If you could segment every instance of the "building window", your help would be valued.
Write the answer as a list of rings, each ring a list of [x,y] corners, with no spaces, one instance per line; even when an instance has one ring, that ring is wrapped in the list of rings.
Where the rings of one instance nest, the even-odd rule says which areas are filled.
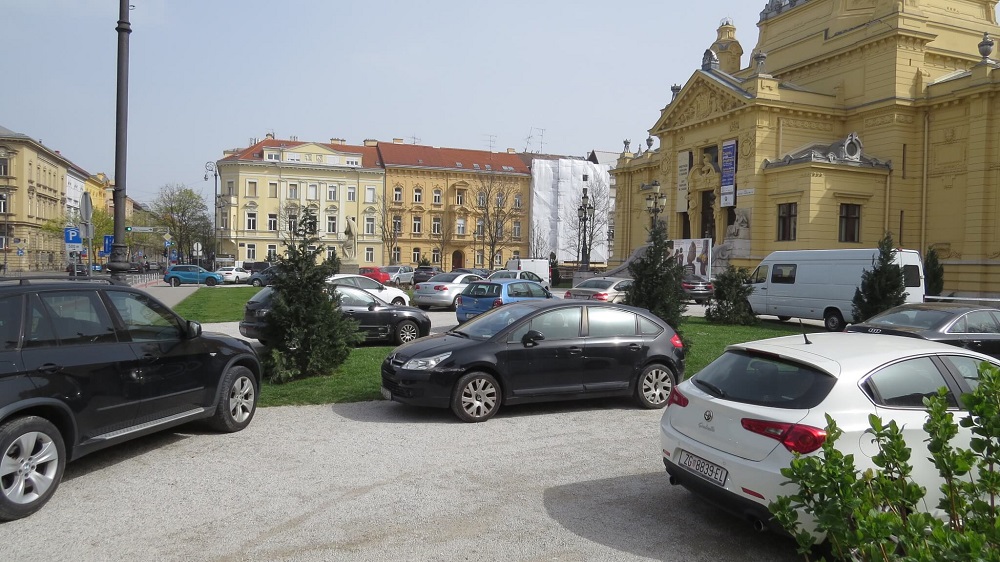
[[[861,206],[856,204],[840,204],[839,234],[839,242],[860,242],[860,214]]]
[[[520,193],[516,193],[514,197],[514,208],[519,210],[522,206],[522,197]]]
[[[280,161],[280,157],[279,153],[273,152],[270,152],[266,153],[266,159],[269,161]]]
[[[392,263],[399,263],[401,260],[401,250],[398,246],[392,248],[391,257]]]
[[[257,215],[254,211],[253,213],[248,212],[246,216],[246,230],[257,230]]]
[[[441,253],[439,249],[438,248],[434,248],[433,250],[432,248],[432,254],[431,261],[433,264],[437,264],[441,263]]]
[[[465,191],[463,190],[457,190],[456,193],[456,205],[464,205]]]
[[[414,216],[412,223],[412,234],[420,234],[422,231],[422,217]]]
[[[365,235],[376,235],[376,224],[375,217],[369,217],[365,217],[364,232]]]
[[[257,181],[253,180],[248,180],[246,190],[246,196],[251,197],[257,197]]]
[[[221,218],[221,223],[220,227],[225,230],[226,229],[228,229],[228,217],[224,216],[222,217]]]
[[[394,188],[393,195],[393,202],[398,203],[402,203],[403,199],[403,192],[402,188],[398,186]]]
[[[502,208],[505,206],[506,200],[506,195],[503,193],[497,193],[496,196],[496,207],[498,208]]]
[[[413,202],[416,203],[422,203],[422,189],[418,188],[414,189],[413,196]]]
[[[247,260],[256,260],[256,245],[251,243],[246,245],[246,252]]]
[[[297,229],[297,215],[288,215],[288,232],[295,232]]]
[[[503,240],[504,236],[504,226],[501,222],[495,225],[495,240]]]
[[[797,221],[797,203],[778,204],[778,222],[777,241],[792,241],[796,239]]]
[[[338,196],[337,194],[338,188],[338,184],[328,184],[327,189],[327,199],[330,201],[336,201]]]
[[[268,198],[278,198],[278,182],[269,182],[268,187]]]
[[[415,263],[419,263],[421,255],[420,249],[421,248],[417,247],[412,249],[412,261]]]
[[[230,196],[234,195],[234,189],[235,189],[233,180],[227,180],[226,185],[226,194]]]
[[[476,251],[475,256],[475,264],[478,266],[482,266],[484,263],[484,256],[483,251]]]
[[[512,252],[511,260],[520,260],[520,251],[518,250],[516,250]]]
[[[392,217],[392,230],[394,234],[402,234],[402,221],[401,216],[396,215]]]
[[[337,234],[337,215],[328,215],[327,218],[326,225],[327,233],[333,234]]]
[[[356,201],[356,186],[347,186],[347,201],[352,202]]]
[[[0,158],[0,176],[10,176],[9,169],[9,158]]]
[[[441,204],[442,200],[442,195],[441,190],[437,189],[436,188],[433,192],[433,201],[432,199],[433,204]]]
[[[442,221],[441,217],[432,217],[432,229],[431,233],[437,235],[441,235],[442,225]]]
[[[268,218],[267,227],[268,231],[277,231],[278,227],[278,214],[268,214]]]
[[[484,234],[484,223],[483,219],[477,219],[476,223],[476,227],[475,234],[478,237],[482,237]]]
[[[458,218],[456,221],[456,234],[461,235],[466,235],[466,218]]]
[[[318,200],[318,184],[310,183],[307,188],[307,199],[312,200]]]
[[[299,198],[298,193],[298,183],[290,183],[288,187],[288,198],[291,199],[296,200]]]
[[[274,244],[269,244],[267,247],[267,261],[275,261],[277,258],[277,246]]]
[[[367,186],[365,193],[365,203],[375,203],[376,197],[376,188],[373,186]]]
[[[370,263],[374,262],[374,248],[372,247],[366,247],[365,250],[365,261],[369,263]]]
[[[515,238],[521,238],[521,221],[513,221],[512,232],[512,236]]]
[[[503,264],[502,257],[502,253],[501,251],[497,251],[494,257],[494,266],[500,266]]]
[[[478,193],[477,200],[477,205],[480,207],[486,207],[487,197],[486,193],[482,191]]]
[[[326,255],[327,259],[334,259],[336,256],[336,249],[331,247],[327,247],[326,251]]]
[[[10,195],[7,193],[2,193],[0,196],[0,213],[6,214],[8,212],[7,199]]]

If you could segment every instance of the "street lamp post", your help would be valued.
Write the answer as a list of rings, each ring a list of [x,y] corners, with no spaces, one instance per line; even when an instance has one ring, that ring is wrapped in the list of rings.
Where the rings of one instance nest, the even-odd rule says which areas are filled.
[[[125,226],[127,147],[129,42],[131,30],[129,19],[129,0],[120,0],[118,24],[116,28],[118,39],[116,118],[115,175],[115,185],[113,193],[114,215],[114,240],[109,268],[113,279],[124,282],[127,280],[127,271],[129,267],[125,237]]]
[[[594,215],[594,208],[590,203],[590,198],[585,187],[582,194],[581,204],[578,208],[577,216],[580,222],[580,228],[582,235],[582,240],[581,244],[582,252],[582,258],[581,271],[585,272],[589,271],[590,261],[590,248],[588,243],[587,228],[588,223],[593,221]],[[594,242],[591,237],[590,243]],[[586,175],[584,179],[586,182]]]
[[[0,186],[4,188],[4,192],[0,194],[0,199],[3,203],[4,219],[4,242],[3,247],[4,257],[2,273],[5,275],[7,274],[8,261],[9,243],[10,234],[9,231],[9,217],[10,213],[9,202],[9,186]]]
[[[646,209],[651,218],[650,227],[651,231],[655,227],[659,214],[665,210],[667,195],[660,192],[660,183],[655,179],[650,185],[644,184],[640,187],[643,189],[652,189],[653,193],[646,195]],[[664,220],[664,228],[666,228],[666,220]]]
[[[213,200],[214,204],[213,229],[213,253],[212,257],[213,263],[213,267],[217,266],[216,262],[219,251],[219,240],[218,217],[221,208],[219,199],[218,186],[218,182],[219,176],[217,166],[215,162],[210,161],[205,164],[206,173],[204,179],[207,181],[210,174],[214,177]]]

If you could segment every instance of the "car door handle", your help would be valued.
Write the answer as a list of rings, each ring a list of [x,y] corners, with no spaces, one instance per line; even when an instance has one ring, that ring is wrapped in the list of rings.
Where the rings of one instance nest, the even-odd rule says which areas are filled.
[[[582,352],[582,348],[576,346],[572,346],[567,349],[568,353],[571,355],[577,355],[581,353]]]
[[[62,366],[49,363],[47,363],[38,367],[36,371],[46,374],[53,374],[58,372],[62,370]]]
[[[642,347],[641,345],[634,343],[628,346],[630,351],[640,351]]]
[[[148,354],[143,354],[141,358],[141,361],[147,363],[151,363],[157,360],[158,357],[152,354],[146,353]]]

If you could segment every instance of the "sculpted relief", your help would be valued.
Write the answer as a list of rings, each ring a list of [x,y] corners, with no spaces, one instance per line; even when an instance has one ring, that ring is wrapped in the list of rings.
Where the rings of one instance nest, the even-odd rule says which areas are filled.
[[[711,88],[702,85],[692,89],[689,94],[684,96],[685,102],[676,114],[671,117],[670,121],[672,126],[680,126],[695,121],[703,120],[716,115],[720,115],[743,106],[742,101]]]

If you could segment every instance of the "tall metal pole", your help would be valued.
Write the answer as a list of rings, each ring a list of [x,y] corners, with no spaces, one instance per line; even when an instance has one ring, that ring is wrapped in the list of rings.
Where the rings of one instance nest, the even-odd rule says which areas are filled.
[[[2,271],[3,275],[7,275],[9,244],[9,221],[10,209],[9,186],[3,186],[5,191],[2,195],[4,203],[4,244],[3,248],[4,254],[3,270]]]
[[[113,279],[124,282],[127,278],[126,273],[128,269],[127,246],[125,239],[125,226],[127,147],[128,92],[129,36],[131,29],[129,19],[129,0],[120,0],[119,20],[116,29],[118,36],[117,96],[116,113],[115,186],[113,193],[114,215],[114,240],[109,268]]]
[[[212,173],[214,178],[213,205],[213,230],[212,234],[213,248],[213,253],[212,257],[213,263],[213,267],[217,269],[217,256],[219,252],[219,240],[218,217],[220,213],[218,186],[219,173],[215,162],[210,161],[205,163],[206,174],[204,179],[208,180],[208,173]]]

